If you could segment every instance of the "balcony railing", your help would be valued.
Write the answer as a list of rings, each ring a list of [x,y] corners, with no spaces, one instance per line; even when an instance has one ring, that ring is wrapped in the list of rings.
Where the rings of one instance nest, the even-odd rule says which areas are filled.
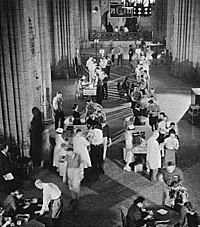
[[[94,39],[98,39],[100,41],[107,41],[111,40],[116,41],[130,41],[138,39],[140,37],[144,38],[145,41],[151,41],[152,39],[152,32],[150,31],[131,32],[101,32],[93,30],[89,32],[89,39],[90,41],[94,41]]]

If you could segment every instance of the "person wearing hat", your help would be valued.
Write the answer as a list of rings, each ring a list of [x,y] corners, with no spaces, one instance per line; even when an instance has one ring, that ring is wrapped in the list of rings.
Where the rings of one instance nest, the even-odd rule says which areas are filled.
[[[161,170],[161,174],[158,177],[159,181],[162,182],[163,186],[163,196],[162,201],[163,205],[168,204],[169,204],[170,199],[169,197],[170,185],[171,185],[173,181],[179,181],[179,182],[181,185],[184,181],[183,173],[181,169],[177,167],[176,166],[174,162],[168,162],[166,167]]]
[[[50,210],[51,212],[51,216],[53,227],[61,227],[62,212],[63,204],[61,197],[61,191],[56,184],[52,183],[44,183],[41,179],[37,179],[35,182],[35,187],[43,191],[43,202],[41,210],[35,212],[35,213],[39,213],[41,215]]]
[[[58,128],[56,129],[55,142],[56,144],[54,148],[53,159],[53,166],[56,167],[57,171],[58,170],[59,164],[60,149],[63,149],[61,148],[61,144],[66,143],[67,142],[63,139],[62,134],[63,134],[63,130],[62,128]]]
[[[65,148],[67,152],[65,157],[64,164],[63,179],[63,183],[66,183],[67,180],[69,188],[69,189],[71,193],[72,199],[70,203],[73,207],[75,209],[77,209],[78,204],[80,196],[80,191],[81,181],[83,178],[84,177],[83,172],[84,162],[79,154],[73,151],[73,149],[66,146]]]
[[[130,124],[127,128],[127,130],[125,132],[125,160],[126,164],[123,169],[130,172],[131,170],[131,168],[129,164],[133,162],[134,162],[133,145],[133,135],[132,135],[135,128],[133,124]]]

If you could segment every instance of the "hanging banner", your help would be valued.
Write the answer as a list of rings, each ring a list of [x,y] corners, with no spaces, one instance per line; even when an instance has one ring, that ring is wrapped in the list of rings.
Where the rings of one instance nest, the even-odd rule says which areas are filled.
[[[123,4],[110,4],[110,17],[133,17],[133,9],[131,6],[130,9],[128,8],[125,8],[121,5]]]
[[[151,6],[145,6],[141,4],[137,4],[137,5],[133,7],[134,6],[129,7],[125,7],[121,4],[110,4],[110,17],[123,17],[127,18],[138,17],[142,16],[145,17],[151,16]]]

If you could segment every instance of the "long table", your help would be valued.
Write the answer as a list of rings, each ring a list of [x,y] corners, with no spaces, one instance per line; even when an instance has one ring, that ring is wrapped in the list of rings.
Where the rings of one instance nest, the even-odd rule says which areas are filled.
[[[161,205],[151,205],[147,207],[146,210],[151,210],[153,212],[153,216],[154,220],[162,223],[166,222],[166,226],[168,227],[172,227],[177,225],[179,223],[180,219],[180,215],[179,213],[175,211],[171,208],[167,206]],[[159,212],[160,210],[160,214]],[[164,214],[161,214],[162,213]],[[167,222],[168,221],[170,222]]]

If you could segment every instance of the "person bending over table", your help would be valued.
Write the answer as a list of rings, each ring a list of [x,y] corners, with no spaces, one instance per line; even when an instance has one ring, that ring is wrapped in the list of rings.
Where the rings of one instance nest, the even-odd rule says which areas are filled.
[[[18,210],[24,206],[25,206],[25,204],[22,198],[23,196],[23,192],[21,190],[17,190],[15,191],[10,193],[6,198],[3,203],[4,209],[5,207],[5,213],[3,213],[7,216],[12,216],[18,213]]]
[[[61,218],[63,205],[61,197],[61,192],[57,185],[56,185],[53,183],[43,183],[41,179],[37,179],[35,182],[35,186],[39,189],[43,190],[43,202],[42,207],[40,211],[37,212],[41,215],[45,214],[43,213],[50,210],[51,210],[51,216],[53,227],[60,227],[61,225]],[[49,207],[50,204],[50,209]]]
[[[144,206],[145,202],[145,198],[144,198],[140,196],[136,198],[131,206],[129,207],[128,212],[126,218],[127,223],[127,227],[138,227],[147,226],[146,223],[151,219],[153,214],[152,213],[151,211],[147,212],[142,210]]]

